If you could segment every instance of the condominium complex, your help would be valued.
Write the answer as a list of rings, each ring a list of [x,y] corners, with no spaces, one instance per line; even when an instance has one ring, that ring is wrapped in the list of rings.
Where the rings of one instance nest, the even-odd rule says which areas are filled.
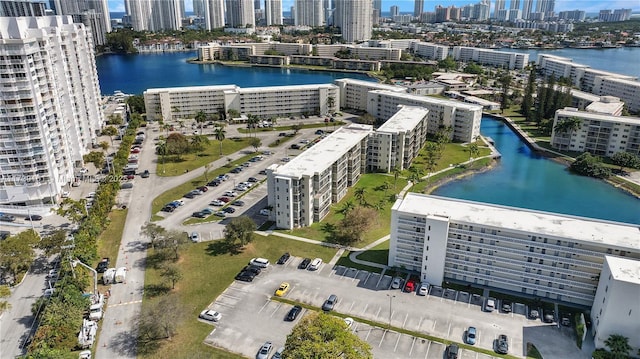
[[[333,81],[340,89],[340,100],[341,108],[348,109],[363,110],[367,110],[368,91],[381,90],[403,93],[407,93],[407,89],[404,87],[384,84],[376,82],[352,79],[341,79]]]
[[[339,88],[331,84],[321,84],[317,85],[303,85],[243,88],[233,85],[187,87],[148,89],[144,93],[147,116],[149,120],[189,118],[194,118],[196,113],[202,111],[208,115],[228,112],[233,109],[242,115],[252,114],[262,118],[277,117],[304,114],[323,114],[336,112],[340,107]]]
[[[640,259],[640,245],[637,225],[625,224],[454,199],[411,193],[403,199],[398,199],[392,208],[391,233],[389,255],[389,265],[419,272],[421,279],[435,285],[440,285],[447,280],[479,285],[504,291],[587,306],[593,304],[606,255],[625,257],[637,264]]]
[[[640,322],[640,313],[638,301],[640,290],[640,261],[607,255],[605,258],[599,282],[591,310],[592,331],[596,348],[606,347],[605,341],[613,334],[621,335],[628,338],[632,353],[636,353],[640,348],[640,337],[638,333],[638,326]]]
[[[346,195],[348,188],[356,183],[365,169],[367,142],[373,126],[352,124],[337,130],[289,162],[283,165],[273,165],[267,169],[268,203],[271,208],[270,218],[278,228],[293,228],[303,226],[307,226],[319,221],[329,213],[330,205],[339,201]]]
[[[374,90],[368,92],[366,111],[378,119],[384,120],[390,118],[397,110],[397,105],[404,105],[424,107],[429,110],[427,129],[427,133],[434,134],[443,128],[452,128],[450,135],[452,140],[462,142],[473,142],[480,134],[480,125],[482,113],[482,106],[450,100],[446,100],[429,97],[389,91],[385,90]]]
[[[335,0],[334,25],[341,29],[342,39],[348,43],[361,42],[371,39],[373,24],[372,20],[373,8],[373,1]]]
[[[182,25],[182,20],[184,16],[184,0],[165,0],[161,1],[147,0],[125,0],[126,13],[130,16],[131,25],[135,31],[150,31],[173,30],[181,29]]]
[[[431,43],[417,42],[417,41],[412,44],[412,48],[415,54],[429,60],[436,60],[438,61],[446,59],[449,50],[447,46],[439,45]]]
[[[402,170],[409,168],[415,158],[419,153],[426,141],[428,117],[428,109],[421,107],[406,106],[400,105],[399,110],[371,135],[367,155],[367,170],[371,172],[390,172],[395,168]]]
[[[265,0],[265,12],[266,24],[267,26],[274,25],[283,25],[282,6],[282,0]]]
[[[33,2],[25,0],[0,0],[0,17],[7,17],[30,16],[45,16],[46,7],[44,2]]]
[[[226,26],[232,28],[255,28],[254,4],[253,0],[225,0],[226,14]]]
[[[580,111],[573,108],[566,108],[561,110],[557,110],[555,114],[551,142],[552,147],[563,150],[581,152],[588,152],[600,156],[610,157],[618,152],[627,152],[636,155],[640,155],[640,117],[627,117]],[[557,130],[556,125],[570,119],[577,119],[581,121],[577,129]]]
[[[324,26],[325,22],[324,9],[323,5],[323,1],[313,0],[295,0],[295,16],[294,14],[295,25],[302,26],[308,26],[315,27]]]
[[[73,16],[75,22],[81,22],[91,29],[93,36],[93,41],[94,45],[106,45],[106,33],[111,32],[111,21],[108,7],[107,0],[86,0],[82,1],[76,0],[52,0],[50,4],[56,15],[69,15]]]
[[[640,82],[636,77],[609,72],[593,69],[586,65],[573,63],[572,59],[545,54],[538,55],[538,69],[545,77],[565,78],[569,79],[573,85],[584,91],[592,93],[596,95],[613,96],[617,97],[624,101],[630,111],[636,113],[640,113]]]
[[[499,51],[472,47],[456,46],[453,49],[453,57],[456,61],[469,62],[473,62],[482,65],[507,68],[511,70],[523,70],[528,64],[529,60],[529,56],[528,54]]]
[[[203,0],[203,14],[205,27],[207,30],[211,30],[219,28],[223,28],[225,24],[224,0]]]
[[[83,164],[83,156],[96,141],[96,132],[101,129],[104,119],[100,106],[100,95],[94,53],[94,46],[90,33],[83,24],[73,23],[71,16],[47,16],[43,17],[0,17],[0,91],[2,100],[0,106],[0,204],[34,205],[55,203],[62,188],[74,179],[74,167]]]

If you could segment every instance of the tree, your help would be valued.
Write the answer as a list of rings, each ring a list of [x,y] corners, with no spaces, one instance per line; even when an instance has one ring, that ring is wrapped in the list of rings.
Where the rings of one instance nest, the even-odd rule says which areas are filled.
[[[96,168],[101,168],[104,162],[105,158],[104,152],[100,151],[92,151],[83,156],[83,161],[86,163],[92,163],[94,164]]]
[[[340,213],[345,215],[348,213],[355,207],[352,201],[351,200],[347,200],[338,211]]]
[[[392,171],[394,178],[394,190],[397,184],[397,181],[401,173],[401,170],[399,166],[397,165],[393,167],[391,171]]]
[[[335,98],[332,96],[328,96],[326,100],[327,109],[328,113],[330,113],[334,112],[333,109],[333,108],[335,104]]]
[[[55,211],[55,213],[70,220],[74,224],[79,224],[82,219],[87,215],[86,200],[82,199],[76,201],[70,198],[65,198],[60,204],[60,205]]]
[[[353,359],[368,359],[373,358],[370,345],[345,327],[347,326],[341,318],[322,313],[312,312],[304,317],[293,329],[291,333],[287,337],[283,358],[288,359],[308,358],[323,359],[332,359],[336,358]]]
[[[105,127],[102,131],[102,135],[109,136],[111,144],[112,148],[113,146],[113,136],[115,136],[119,134],[119,131],[113,126],[107,126],[109,127]]]
[[[33,248],[39,239],[39,235],[31,229],[21,232],[14,236],[11,236],[0,242],[0,267],[12,276],[12,281],[15,282],[19,280],[20,275],[26,272],[35,258],[35,253]]]
[[[190,147],[190,145],[186,137],[180,133],[174,132],[169,135],[166,140],[166,147],[167,153],[171,155],[176,155],[179,159],[182,154],[187,153]]]
[[[611,156],[611,161],[616,165],[620,166],[620,171],[623,172],[625,167],[628,168],[633,168],[635,169],[640,168],[640,157],[636,155],[632,154],[628,152],[620,151]]]
[[[156,224],[150,222],[146,222],[142,227],[141,233],[150,239],[151,247],[155,249],[158,242],[165,236],[166,232],[165,228]]]
[[[49,257],[52,255],[60,253],[62,251],[61,246],[64,246],[64,243],[67,239],[67,234],[65,230],[60,229],[47,236],[42,237],[40,241],[36,245],[37,248],[43,250],[45,255]]]
[[[205,147],[205,145],[209,144],[209,140],[207,136],[201,135],[195,135],[191,137],[190,148],[193,152],[197,152],[202,151]]]
[[[262,144],[261,140],[259,138],[255,137],[249,139],[249,145],[250,145],[255,149],[253,150],[257,152]]]
[[[581,127],[582,123],[581,119],[574,117],[567,118],[560,118],[555,125],[553,129],[557,132],[561,134],[570,134],[575,131]]]
[[[159,141],[156,147],[156,154],[160,155],[161,156],[161,160],[163,167],[163,174],[164,172],[164,164],[165,156],[168,154],[166,140],[162,140],[160,141]]]
[[[298,133],[302,128],[302,124],[300,123],[296,124],[295,124],[291,126],[291,128],[294,132],[295,135],[299,134]]]
[[[231,245],[242,247],[249,243],[253,240],[253,233],[256,229],[256,225],[252,219],[246,216],[239,216],[241,217],[232,218],[226,226],[224,230],[224,237],[225,241]]]
[[[335,238],[339,243],[346,244],[352,244],[361,240],[363,234],[377,221],[378,215],[377,211],[371,208],[362,206],[357,206],[346,213],[344,218],[338,224]]]
[[[624,359],[628,358],[628,352],[633,348],[629,345],[628,338],[618,334],[612,334],[606,339],[604,343],[609,349],[612,355],[612,359]]]
[[[122,125],[123,123],[123,119],[121,115],[119,114],[110,114],[108,117],[107,124],[110,125]]]
[[[138,318],[138,342],[147,350],[157,346],[156,341],[163,339],[169,339],[176,334],[176,329],[178,325],[184,317],[184,307],[180,304],[176,295],[169,295],[164,297],[157,302],[143,308],[142,312]]]
[[[366,194],[366,188],[362,187],[357,187],[354,192],[354,197],[359,201],[360,205],[362,205],[366,203],[365,192]]]
[[[611,172],[609,168],[605,167],[599,157],[593,156],[590,153],[586,152],[576,158],[576,159],[570,166],[570,170],[575,173],[586,176],[598,178],[606,178],[610,176]]]
[[[475,143],[471,143],[467,146],[467,150],[469,153],[469,158],[470,160],[474,157],[478,155],[480,151],[477,143],[473,142]]]
[[[11,292],[8,286],[6,285],[0,285],[0,298],[5,298],[10,296]],[[11,305],[8,301],[1,300],[0,303],[0,316],[3,312],[7,311],[11,309]]]
[[[200,135],[202,135],[203,125],[207,120],[207,117],[203,110],[197,112],[194,118],[195,122],[199,125]]]
[[[223,155],[222,145],[225,138],[226,131],[225,131],[223,126],[220,126],[215,129],[214,134],[216,140],[220,141],[220,155]]]
[[[500,104],[501,112],[503,113],[505,109],[509,107],[509,102],[508,91],[510,90],[512,79],[511,75],[507,72],[501,75],[499,79],[499,83],[501,84],[501,90],[502,94],[501,99],[501,106]]]
[[[447,56],[447,58],[438,62],[438,68],[441,68],[445,70],[445,72],[448,72],[457,68],[457,65],[455,61],[451,56]]]
[[[376,123],[376,118],[372,115],[368,113],[366,113],[357,118],[357,123],[372,125]]]
[[[165,265],[160,274],[161,276],[162,277],[171,282],[172,288],[173,289],[175,289],[175,284],[180,280],[184,277],[183,276],[180,270],[177,266],[173,265]]]
[[[101,141],[98,145],[103,151],[107,151],[109,147],[109,143],[105,141]]]
[[[170,252],[174,255],[174,261],[177,261],[179,258],[179,252],[182,247],[188,243],[188,239],[186,235],[182,232],[175,230],[164,231],[164,234],[158,238],[157,243],[157,247],[163,250]]]
[[[248,114],[247,117],[247,126],[249,130],[249,134],[251,134],[252,129],[254,130],[254,134],[256,130],[255,129],[259,121],[259,117],[253,114]]]
[[[536,80],[536,68],[534,64],[530,64],[530,70],[526,87],[522,103],[521,104],[521,112],[526,119],[529,120],[532,113],[531,108],[533,105],[533,94],[535,90]]]

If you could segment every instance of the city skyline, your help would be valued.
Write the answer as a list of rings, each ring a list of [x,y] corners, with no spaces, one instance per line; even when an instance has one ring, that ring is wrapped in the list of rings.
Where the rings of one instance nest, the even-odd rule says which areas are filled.
[[[577,7],[575,1],[565,0],[556,0],[555,5],[555,11],[582,10],[588,13],[596,13],[600,10],[609,9],[631,8],[635,12],[640,12],[640,3],[635,0],[596,1],[582,2]],[[413,13],[414,7],[414,0],[382,0],[382,12],[387,13],[392,5],[398,5],[402,13]],[[442,0],[438,1],[425,1],[425,11],[432,11],[437,5],[458,7],[479,2],[472,0]],[[110,12],[125,12],[124,0],[108,0]],[[282,0],[282,10],[288,12],[291,7],[294,4],[294,0]],[[193,9],[192,0],[185,0],[185,9],[190,13]],[[492,1],[492,12],[494,4],[496,1]],[[511,0],[506,0],[508,5]]]

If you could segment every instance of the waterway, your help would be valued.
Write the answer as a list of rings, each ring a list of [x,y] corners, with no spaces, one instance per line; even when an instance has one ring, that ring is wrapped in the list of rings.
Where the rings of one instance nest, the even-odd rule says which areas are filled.
[[[629,223],[640,224],[640,200],[602,181],[572,174],[563,165],[547,159],[535,153],[507,126],[503,122],[484,116],[481,125],[481,135],[491,137],[495,142],[495,146],[502,155],[495,168],[489,171],[474,175],[445,185],[435,190],[434,195],[553,212]]]
[[[243,67],[227,66],[216,64],[191,64],[186,61],[197,57],[196,52],[173,52],[169,53],[125,55],[118,55],[114,54],[98,56],[96,62],[100,85],[102,94],[112,94],[116,89],[126,93],[139,94],[149,88],[179,87],[188,86],[223,85],[235,84],[241,87],[280,86],[287,85],[320,84],[330,83],[337,79],[346,78],[354,78],[373,81],[373,79],[363,74],[276,68],[264,67]]]

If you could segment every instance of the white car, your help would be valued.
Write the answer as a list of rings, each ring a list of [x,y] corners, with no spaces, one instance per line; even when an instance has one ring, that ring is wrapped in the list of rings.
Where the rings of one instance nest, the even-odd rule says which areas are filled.
[[[250,265],[262,268],[266,268],[268,267],[270,263],[268,259],[262,258],[252,258],[249,263],[249,265]]]
[[[210,201],[210,205],[215,206],[224,206],[226,203],[222,201],[216,199],[211,202]]]
[[[401,288],[403,283],[403,279],[399,277],[394,277],[393,282],[392,280],[391,288],[394,289],[399,289]]]
[[[252,183],[248,182],[242,182],[238,185],[241,185],[247,188],[251,188],[253,185]]]
[[[44,290],[44,296],[48,298],[49,297],[55,292],[55,288],[49,288]]]
[[[200,237],[198,232],[192,232],[190,236],[191,241],[195,243],[198,243],[200,241]]]
[[[426,296],[428,293],[429,288],[429,284],[425,282],[423,282],[418,289],[417,294],[422,296]]]
[[[70,196],[70,192],[68,191],[64,191],[61,196],[63,197],[61,198],[68,198]]]
[[[236,191],[246,191],[247,189],[248,188],[239,184],[233,189]]]
[[[185,203],[185,201],[183,200],[176,200],[172,202],[176,203],[179,206],[183,206]]]
[[[344,321],[347,326],[348,330],[353,325],[354,321],[354,319],[350,317],[346,317],[348,318],[344,318]]]
[[[322,259],[318,258],[315,258],[311,263],[308,268],[310,270],[315,270],[319,269],[319,268],[322,263]]]
[[[204,310],[199,314],[199,318],[210,321],[216,322],[220,320],[221,318],[221,313],[211,310]]]
[[[237,195],[237,193],[232,191],[226,191],[224,194],[224,196],[231,197],[236,197]]]
[[[261,209],[259,213],[260,215],[267,216],[269,215],[269,210],[265,208],[266,209]]]

